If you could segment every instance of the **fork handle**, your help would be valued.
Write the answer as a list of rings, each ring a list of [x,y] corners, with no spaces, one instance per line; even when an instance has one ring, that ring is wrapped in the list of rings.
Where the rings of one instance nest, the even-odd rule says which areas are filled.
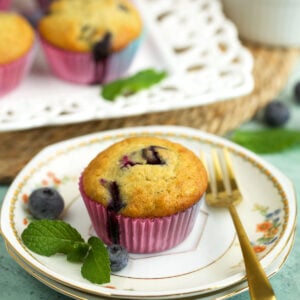
[[[255,300],[275,300],[276,298],[273,290],[268,278],[257,257],[252,247],[248,238],[245,230],[238,215],[237,211],[234,205],[229,205],[229,209],[238,237],[244,260],[248,282],[250,297]]]

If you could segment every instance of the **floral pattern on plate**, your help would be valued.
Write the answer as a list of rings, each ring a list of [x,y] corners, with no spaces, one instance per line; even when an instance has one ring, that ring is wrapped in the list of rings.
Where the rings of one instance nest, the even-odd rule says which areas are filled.
[[[257,239],[254,243],[253,247],[256,253],[259,253],[265,251],[267,247],[268,246],[274,243],[278,238],[278,233],[280,230],[281,223],[280,220],[281,209],[277,209],[273,211],[270,212],[268,207],[259,205],[260,204],[256,204],[254,208],[254,210],[259,212],[264,218],[264,221],[260,223],[256,224],[256,231],[262,234],[262,236]]]

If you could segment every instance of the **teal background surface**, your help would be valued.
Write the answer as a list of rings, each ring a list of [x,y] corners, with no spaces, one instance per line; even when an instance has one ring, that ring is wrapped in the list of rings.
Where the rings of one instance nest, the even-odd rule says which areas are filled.
[[[2,237],[0,237],[0,300],[40,300],[44,299],[59,300],[66,300],[70,298],[60,294],[41,283],[30,275],[17,264],[9,255],[6,250]],[[298,299],[300,294],[300,244],[299,221],[298,215],[295,243],[291,252],[286,262],[279,272],[270,279],[276,294],[278,300]],[[298,205],[300,200],[300,144],[283,152],[274,154],[259,155],[264,159],[274,165],[292,181],[295,187]],[[300,130],[300,103],[296,105],[293,95],[293,89],[296,82],[300,80],[300,64],[297,64],[282,92],[278,95],[278,99],[282,100],[290,107],[292,115],[286,127],[289,128]],[[257,119],[242,125],[240,129],[259,129],[263,127],[262,123]],[[230,298],[234,300],[243,300],[250,299],[248,290]],[[0,204],[1,204],[9,186],[0,186]]]

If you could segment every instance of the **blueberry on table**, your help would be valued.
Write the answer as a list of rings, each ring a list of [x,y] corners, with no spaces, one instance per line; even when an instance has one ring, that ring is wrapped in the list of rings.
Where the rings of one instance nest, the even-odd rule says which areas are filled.
[[[39,188],[35,190],[30,194],[28,204],[28,208],[30,212],[35,218],[40,219],[57,219],[63,211],[64,207],[64,201],[62,197],[56,189],[49,187],[42,187],[44,188]]]
[[[287,106],[283,103],[279,101],[272,101],[265,107],[264,116],[264,120],[267,125],[274,127],[282,126],[283,125],[289,120],[290,116],[290,112]]]
[[[296,102],[300,104],[300,81],[297,83],[296,84],[294,88],[294,94]]]
[[[122,246],[118,244],[112,244],[108,246],[107,247],[108,253],[109,255],[111,271],[114,272],[120,271],[122,269],[128,264],[128,253],[126,249]]]

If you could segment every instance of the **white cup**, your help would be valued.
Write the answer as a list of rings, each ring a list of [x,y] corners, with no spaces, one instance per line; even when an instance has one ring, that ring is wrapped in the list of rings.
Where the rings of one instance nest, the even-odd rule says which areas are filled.
[[[295,47],[300,47],[300,0],[222,0],[225,15],[235,23],[241,38],[262,44],[272,46]]]

